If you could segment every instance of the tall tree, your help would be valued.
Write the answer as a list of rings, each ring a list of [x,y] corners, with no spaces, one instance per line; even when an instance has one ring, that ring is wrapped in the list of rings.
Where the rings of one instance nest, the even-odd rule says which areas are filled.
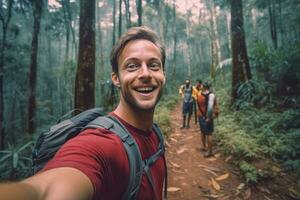
[[[216,68],[219,63],[221,59],[220,43],[219,43],[217,27],[217,23],[215,6],[213,0],[207,0],[208,9],[210,13],[210,30],[211,48],[211,67],[210,74],[212,79],[214,80],[216,75]]]
[[[130,4],[129,0],[124,0],[125,7],[126,21],[126,25],[128,29],[131,27],[131,15],[130,8]]]
[[[245,40],[245,36],[243,24],[243,13],[242,0],[230,0],[231,6],[231,38],[232,60],[232,99],[233,101],[238,97],[237,94],[238,85],[251,79],[251,74],[248,57],[247,53],[247,49]]]
[[[118,36],[120,39],[122,32],[122,0],[119,0],[119,17],[118,32]]]
[[[275,5],[273,0],[267,0],[269,16],[270,20],[270,27],[271,37],[273,44],[273,45],[276,50],[278,42],[277,41],[277,27],[276,16],[276,12]]]
[[[186,31],[185,29],[186,33],[186,56],[187,64],[186,62],[187,68],[187,75],[190,79],[192,74],[191,69],[191,55],[190,48],[191,50],[190,45],[191,45],[190,42],[190,22],[191,14],[191,10],[188,10],[186,14]]]
[[[112,46],[114,46],[116,39],[116,0],[113,0],[113,16],[112,14],[113,20],[113,29],[112,42]]]
[[[79,46],[78,61],[76,77],[75,88],[75,109],[78,109],[79,111],[83,111],[88,109],[94,107],[95,103],[95,57],[95,0],[90,0],[88,1],[84,0],[80,0],[80,16],[79,39]]]
[[[138,18],[138,26],[142,26],[142,0],[136,0],[136,6]]]
[[[32,36],[31,51],[30,71],[29,74],[29,94],[27,112],[27,131],[29,134],[33,134],[35,130],[35,122],[36,100],[36,90],[37,70],[37,66],[38,44],[38,38],[40,29],[40,25],[42,13],[43,5],[43,1],[39,1],[31,0],[31,5],[32,3],[34,21],[33,28]]]
[[[173,38],[174,42],[173,53],[173,62],[172,77],[171,75],[172,79],[172,80],[176,80],[176,67],[177,51],[177,30],[176,26],[177,28],[176,17],[177,19],[176,10],[176,0],[173,0],[173,8],[172,13],[174,22],[173,27],[173,35],[174,33]]]
[[[71,23],[70,4],[69,0],[64,0],[60,3],[62,3],[62,7],[63,11],[64,21],[66,32],[66,42],[64,63],[67,64],[69,60],[70,40],[70,33],[72,28]]]
[[[155,0],[154,3],[154,5],[158,13],[159,28],[160,34],[161,39],[162,43],[165,43],[165,41],[167,29],[166,25],[167,25],[165,17],[165,2],[161,0]]]
[[[4,78],[3,80],[4,74],[4,56],[6,45],[8,26],[11,19],[12,8],[13,4],[13,0],[8,0],[7,3],[7,7],[3,6],[3,2],[1,0],[0,9],[0,19],[2,26],[2,34],[0,46],[0,150],[4,148],[5,133],[4,124],[4,88],[3,90],[4,84]]]

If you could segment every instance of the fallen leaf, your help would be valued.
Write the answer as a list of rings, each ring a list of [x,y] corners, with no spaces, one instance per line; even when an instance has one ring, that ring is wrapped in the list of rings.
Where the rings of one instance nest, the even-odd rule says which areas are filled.
[[[214,157],[212,157],[207,160],[211,161],[214,161],[218,160]]]
[[[219,158],[221,154],[219,153],[215,154],[214,153],[214,157]]]
[[[179,150],[178,149],[177,154],[180,154],[184,152],[185,151],[187,150],[184,148],[183,148]]]
[[[188,184],[184,182],[182,182],[181,185],[184,186],[188,186]]]
[[[215,176],[217,176],[217,174],[211,170],[204,168],[203,170],[208,172],[214,175]]]
[[[184,174],[186,172],[175,170],[176,169],[171,169],[173,172],[178,173]]]
[[[245,185],[246,184],[242,183],[238,185],[240,186],[237,187],[238,190],[242,190],[245,186]]]
[[[177,168],[181,168],[179,167],[181,166],[173,162],[169,161],[168,161],[171,165]]]
[[[193,136],[190,136],[185,138],[187,140],[189,140],[193,138]]]
[[[232,157],[233,156],[228,156],[225,160],[225,162],[228,162]]]
[[[218,182],[219,181],[227,179],[229,176],[229,174],[227,173],[225,174],[224,174],[215,178]]]
[[[265,195],[264,194],[265,199],[269,200],[273,200],[271,199]]]
[[[244,198],[245,200],[249,199],[251,196],[251,189],[249,188],[245,191]]]
[[[209,198],[217,199],[219,196],[215,194],[205,194],[201,196]]]
[[[165,146],[168,147],[171,145],[166,141],[165,142]]]
[[[181,190],[181,188],[175,187],[168,187],[167,190],[169,192],[176,192]]]
[[[173,138],[171,138],[169,139],[175,142],[177,142],[177,140]]]
[[[220,189],[220,185],[213,179],[215,178],[211,178],[212,185],[215,190],[219,191]]]
[[[198,166],[204,168],[208,169],[212,171],[219,172],[220,170],[218,168],[206,166],[207,165],[198,164]]]

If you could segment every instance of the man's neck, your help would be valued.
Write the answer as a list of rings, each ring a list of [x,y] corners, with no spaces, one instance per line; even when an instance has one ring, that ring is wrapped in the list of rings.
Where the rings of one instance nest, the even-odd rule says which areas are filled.
[[[151,131],[152,129],[153,120],[154,110],[153,111],[149,110],[150,111],[135,109],[127,105],[122,105],[125,103],[120,102],[116,109],[115,109],[114,113],[124,120],[125,121],[135,127],[144,131]]]

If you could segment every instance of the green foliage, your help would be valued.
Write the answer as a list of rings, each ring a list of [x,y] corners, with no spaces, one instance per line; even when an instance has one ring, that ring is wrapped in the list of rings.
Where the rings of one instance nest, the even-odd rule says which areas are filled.
[[[268,173],[268,169],[264,167],[258,171],[252,164],[256,162],[269,160],[276,163],[282,164],[285,170],[293,170],[300,172],[299,160],[300,154],[300,110],[292,108],[284,108],[273,102],[274,94],[270,92],[273,89],[272,84],[264,81],[262,85],[260,78],[259,80],[252,80],[240,87],[241,93],[240,99],[231,106],[230,101],[230,88],[223,85],[231,85],[228,83],[216,84],[215,91],[223,114],[216,120],[216,132],[215,137],[222,149],[225,153],[233,156],[240,169],[248,182],[255,183],[263,179],[265,175],[274,176],[277,174]],[[267,99],[265,103],[261,104],[257,103],[256,99],[263,96]]]
[[[172,108],[177,104],[178,100],[178,96],[176,95],[167,95],[169,96],[164,96],[157,105],[154,117],[155,122],[158,123],[163,133],[166,135],[171,132],[171,124],[170,117]]]
[[[272,92],[278,95],[281,94],[290,95],[295,94],[299,94],[300,84],[300,41],[296,41],[294,45],[286,46],[279,48],[275,50],[268,47],[266,43],[258,42],[251,51],[251,60],[252,68],[255,70],[257,78],[260,80],[266,81],[273,86]]]
[[[237,90],[238,98],[234,103],[233,106],[237,109],[248,109],[254,106],[259,107],[271,101],[273,92],[273,86],[269,83],[266,81],[259,80],[255,79],[252,79],[248,81],[239,85]]]
[[[23,177],[30,175],[31,171],[31,166],[32,166],[30,154],[32,152],[33,146],[33,141],[30,141],[25,143],[18,146],[14,146],[9,144],[8,148],[9,149],[0,151],[1,158],[0,161],[0,179],[4,179],[4,180],[8,179],[10,180]]]
[[[250,183],[257,183],[259,179],[262,175],[261,172],[258,171],[255,166],[252,165],[245,161],[242,161],[239,165],[240,169],[244,174],[247,182]]]

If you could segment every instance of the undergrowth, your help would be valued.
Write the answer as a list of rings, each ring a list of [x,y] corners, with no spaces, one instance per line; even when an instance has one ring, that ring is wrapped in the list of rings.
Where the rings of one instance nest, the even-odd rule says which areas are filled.
[[[226,154],[234,156],[235,163],[243,173],[247,182],[256,183],[266,176],[276,176],[276,173],[269,173],[271,166],[257,166],[254,164],[258,161],[264,161],[269,160],[273,163],[280,163],[282,171],[288,171],[292,170],[297,173],[300,173],[300,130],[294,122],[295,120],[300,118],[300,111],[292,108],[278,109],[272,104],[270,103],[263,107],[258,108],[249,102],[244,104],[238,108],[230,105],[230,93],[228,88],[217,86],[216,92],[221,109],[221,115],[216,121],[216,132],[215,137],[219,144]]]
[[[163,96],[163,97],[158,104],[156,108],[154,116],[154,120],[160,127],[164,135],[166,135],[169,133],[171,133],[171,124],[170,117],[171,113],[170,113],[173,108],[174,108],[178,101],[178,95],[170,95],[166,96]]]

